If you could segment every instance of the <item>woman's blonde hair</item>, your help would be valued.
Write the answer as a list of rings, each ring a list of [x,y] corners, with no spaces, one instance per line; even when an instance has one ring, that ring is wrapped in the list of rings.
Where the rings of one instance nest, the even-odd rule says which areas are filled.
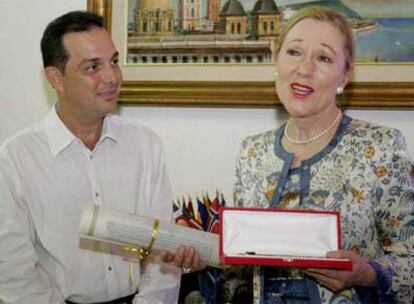
[[[327,8],[318,6],[308,6],[298,11],[290,18],[288,20],[283,27],[278,40],[275,53],[279,54],[282,45],[285,40],[287,35],[294,26],[300,21],[306,19],[312,19],[324,22],[327,22],[339,30],[345,39],[345,46],[344,46],[346,58],[345,66],[347,70],[350,70],[354,61],[355,55],[355,40],[353,32],[351,27],[346,17],[340,13],[332,9]]]

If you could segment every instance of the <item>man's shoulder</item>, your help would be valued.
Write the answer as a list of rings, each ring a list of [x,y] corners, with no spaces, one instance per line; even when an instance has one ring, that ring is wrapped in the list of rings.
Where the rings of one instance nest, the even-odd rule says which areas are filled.
[[[25,149],[29,146],[33,147],[33,143],[46,143],[44,131],[44,122],[36,122],[21,130],[5,140],[0,146],[0,157],[4,157],[6,155],[10,153],[17,153]]]

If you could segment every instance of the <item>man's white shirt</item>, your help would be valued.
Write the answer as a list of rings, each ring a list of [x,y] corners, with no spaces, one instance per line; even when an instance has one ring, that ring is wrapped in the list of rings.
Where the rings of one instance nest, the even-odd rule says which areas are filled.
[[[0,299],[6,303],[62,303],[66,298],[79,303],[106,301],[132,294],[135,290],[134,282],[139,285],[140,292],[134,303],[177,303],[181,271],[174,267],[168,267],[150,263],[142,275],[139,263],[134,265],[132,281],[130,273],[130,262],[117,255],[95,251],[80,248],[79,227],[82,210],[86,204],[95,203],[119,210],[171,221],[172,213],[170,184],[165,167],[160,139],[153,132],[132,120],[109,114],[104,120],[102,135],[92,152],[66,128],[53,107],[44,121],[36,124],[6,141],[0,149]]]

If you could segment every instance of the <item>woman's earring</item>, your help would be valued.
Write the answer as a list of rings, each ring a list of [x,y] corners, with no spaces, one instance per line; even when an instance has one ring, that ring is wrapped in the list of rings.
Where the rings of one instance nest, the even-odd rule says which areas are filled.
[[[336,90],[336,94],[339,95],[343,93],[344,89],[342,86],[337,86]]]

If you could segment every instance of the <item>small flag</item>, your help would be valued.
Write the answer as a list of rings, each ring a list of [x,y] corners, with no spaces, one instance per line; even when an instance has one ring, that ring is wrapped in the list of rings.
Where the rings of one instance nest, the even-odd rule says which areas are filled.
[[[173,202],[173,213],[175,214],[180,208],[179,203],[178,203],[174,201]]]
[[[203,202],[202,203],[198,197],[197,198],[198,213],[200,217],[199,223],[200,221],[205,231],[207,231],[209,222],[209,215],[206,207]]]
[[[210,206],[210,222],[207,231],[217,234],[219,233],[219,211],[220,207],[219,200],[218,192],[217,194]]]
[[[207,193],[206,192],[203,196],[203,200],[204,204],[206,207],[207,211],[209,211],[211,204],[210,198],[209,197]]]
[[[187,224],[188,223],[190,227],[195,228],[199,230],[204,230],[204,229],[201,223],[195,219],[195,215],[192,203],[190,196],[189,199],[186,210],[183,213],[183,214],[187,220]]]
[[[221,191],[220,195],[221,193],[220,197],[221,195],[221,200],[220,205],[221,207],[225,207],[226,204],[223,193]]]
[[[195,218],[195,214],[191,198],[189,195],[189,200],[187,204],[187,209],[189,218]]]
[[[197,213],[195,213],[192,201],[190,195],[186,204],[184,196],[182,198],[182,202],[178,198],[177,201],[173,201],[173,212],[176,223],[180,223],[192,228],[218,234],[219,232],[219,212],[220,208],[225,206],[226,204],[223,193],[216,190],[216,195],[212,201],[211,201],[207,192],[202,194],[202,199],[196,198],[197,206]]]
[[[186,205],[184,200],[181,205],[181,212],[180,214],[178,210],[177,213],[177,215],[175,217],[175,221],[176,223],[183,222],[188,226],[189,226],[188,220],[186,216],[184,215],[188,212],[187,211]]]

